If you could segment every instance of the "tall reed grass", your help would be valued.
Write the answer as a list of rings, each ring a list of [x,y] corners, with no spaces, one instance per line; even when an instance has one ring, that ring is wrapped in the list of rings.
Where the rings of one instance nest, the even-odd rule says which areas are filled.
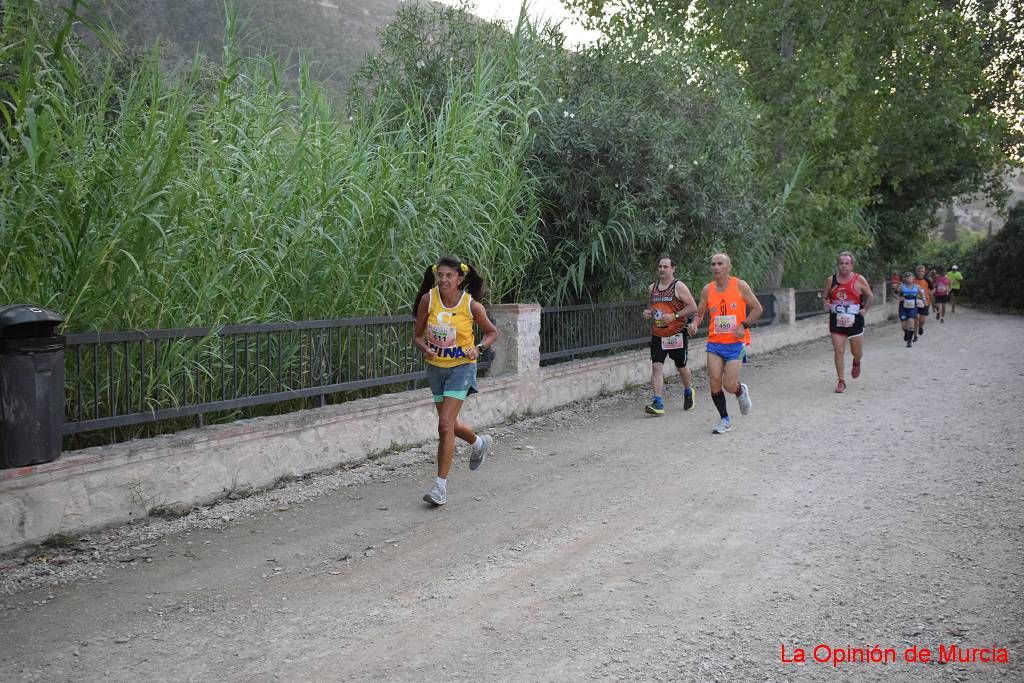
[[[0,62],[4,90],[0,174],[0,302],[35,302],[66,315],[69,331],[188,326],[404,313],[424,267],[440,253],[454,251],[486,272],[494,299],[520,288],[538,247],[533,181],[524,171],[529,145],[528,113],[494,59],[481,58],[469,82],[453,78],[439,115],[429,117],[412,101],[400,112],[370,104],[351,116],[338,110],[304,68],[297,93],[285,90],[273,59],[235,55],[229,39],[222,67],[197,57],[189,71],[172,76],[162,73],[156,52],[125,67],[121,59],[85,49],[68,29],[71,16],[57,32],[47,28],[36,0],[6,2]]]

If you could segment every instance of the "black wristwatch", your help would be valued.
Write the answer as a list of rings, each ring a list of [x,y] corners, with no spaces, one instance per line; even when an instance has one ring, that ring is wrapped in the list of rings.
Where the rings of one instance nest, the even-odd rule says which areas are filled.
[[[751,325],[745,320],[741,322],[741,325],[746,329],[750,329]]]

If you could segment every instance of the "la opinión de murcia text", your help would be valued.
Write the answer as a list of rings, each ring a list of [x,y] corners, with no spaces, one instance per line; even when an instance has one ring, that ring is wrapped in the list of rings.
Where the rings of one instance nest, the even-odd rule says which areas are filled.
[[[987,647],[976,647],[957,644],[940,644],[937,650],[919,645],[913,645],[899,650],[893,647],[883,647],[879,645],[863,646],[833,646],[820,642],[808,651],[804,647],[780,644],[780,662],[784,664],[805,664],[809,662],[837,667],[847,664],[895,664],[900,661],[915,664],[926,664],[934,662],[945,664],[961,663],[980,664],[1005,664],[1009,662],[1009,654],[1008,649],[994,645]]]

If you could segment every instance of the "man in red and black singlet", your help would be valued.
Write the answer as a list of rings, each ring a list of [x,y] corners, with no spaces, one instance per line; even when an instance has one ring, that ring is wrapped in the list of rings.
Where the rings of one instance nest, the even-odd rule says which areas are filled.
[[[851,375],[855,380],[860,375],[863,352],[864,314],[870,307],[873,297],[873,293],[866,279],[853,271],[855,259],[850,252],[844,251],[837,257],[837,272],[825,281],[823,293],[823,300],[829,312],[829,329],[834,351],[834,360],[838,378],[835,393],[842,393],[846,390],[845,376],[845,352],[848,339],[853,358]]]
[[[660,256],[657,262],[658,280],[648,286],[649,306],[643,310],[644,319],[652,320],[652,335],[650,343],[651,370],[651,384],[654,395],[651,404],[644,407],[647,414],[658,415],[664,414],[663,386],[664,382],[664,362],[667,356],[672,358],[684,388],[684,410],[693,409],[694,393],[691,386],[692,374],[687,365],[688,335],[685,327],[689,317],[696,311],[696,305],[690,291],[682,281],[675,278],[675,264],[669,256]]]

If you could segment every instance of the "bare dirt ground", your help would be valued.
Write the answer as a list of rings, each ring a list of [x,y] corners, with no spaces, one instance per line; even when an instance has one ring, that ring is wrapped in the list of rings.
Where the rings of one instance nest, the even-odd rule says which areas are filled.
[[[942,326],[932,320],[915,349],[904,349],[897,323],[869,330],[863,376],[836,396],[828,340],[754,358],[744,371],[755,404],[749,416],[736,416],[731,434],[712,436],[716,413],[700,380],[697,408],[683,414],[676,384],[661,419],[641,414],[648,392],[640,389],[495,429],[496,453],[479,471],[469,472],[464,452],[449,480],[449,505],[431,510],[419,498],[433,480],[431,446],[394,454],[354,470],[320,475],[171,521],[156,520],[89,535],[68,550],[47,548],[0,560],[0,678],[7,680],[689,680],[1024,681],[1024,424],[1023,319],[961,310]],[[939,645],[1007,649],[1009,663],[905,663],[902,652],[914,644],[938,653]],[[895,648],[899,662],[823,664],[812,661],[816,645]],[[808,664],[782,663],[780,647],[806,649]]]

